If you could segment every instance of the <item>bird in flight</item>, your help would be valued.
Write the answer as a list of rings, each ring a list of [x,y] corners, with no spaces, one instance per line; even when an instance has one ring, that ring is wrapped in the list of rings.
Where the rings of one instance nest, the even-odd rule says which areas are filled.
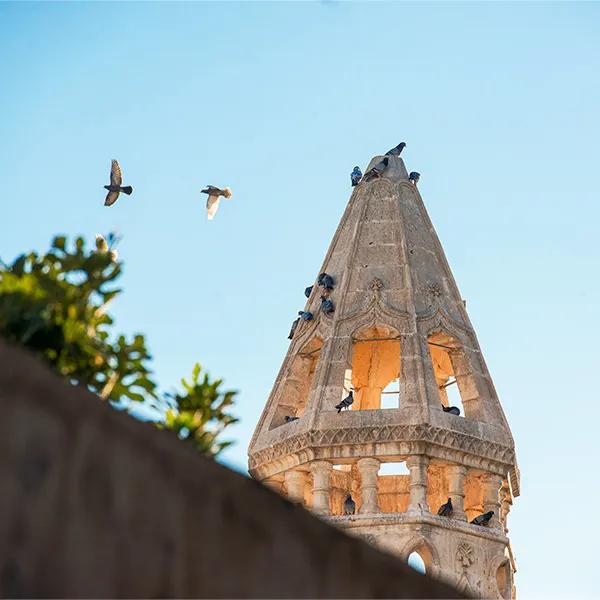
[[[110,185],[105,185],[104,187],[108,192],[104,204],[106,206],[110,206],[115,203],[118,198],[120,193],[122,192],[128,195],[132,195],[133,189],[131,186],[122,186],[122,173],[118,161],[113,159],[111,164],[110,179]]]
[[[221,196],[222,196],[229,200],[232,196],[231,190],[227,187],[221,189],[211,185],[209,185],[200,192],[208,195],[206,207],[208,220],[213,220],[217,212],[219,205]]]

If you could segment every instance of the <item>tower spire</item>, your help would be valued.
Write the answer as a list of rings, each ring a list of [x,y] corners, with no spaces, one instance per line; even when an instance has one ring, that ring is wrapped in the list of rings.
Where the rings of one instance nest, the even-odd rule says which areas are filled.
[[[484,563],[474,568],[475,559],[462,558],[462,564],[473,560],[467,568],[458,567],[458,547],[448,556],[450,546],[441,540],[462,540],[477,555],[483,548],[497,562],[509,546],[505,533],[507,508],[519,491],[513,439],[460,294],[417,187],[418,177],[410,177],[400,156],[373,157],[365,173],[384,163],[375,178],[366,178],[355,187],[320,270],[330,278],[324,285],[322,276],[313,287],[304,310],[313,314],[312,320],[300,320],[249,449],[251,474],[351,531],[406,557],[410,544],[415,540],[429,569],[482,594],[498,593]],[[499,561],[497,577],[512,589],[513,562]],[[343,503],[349,492],[356,501],[360,518],[344,515]],[[438,517],[436,512],[449,498],[454,509],[451,517]],[[388,464],[404,463],[408,473],[385,474]],[[466,521],[494,511],[486,526],[472,525]],[[352,404],[336,409],[352,391]],[[432,525],[425,536],[422,524]]]

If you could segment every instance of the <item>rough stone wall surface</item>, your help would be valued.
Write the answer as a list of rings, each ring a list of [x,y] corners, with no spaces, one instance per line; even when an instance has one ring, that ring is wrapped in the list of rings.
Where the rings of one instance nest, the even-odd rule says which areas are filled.
[[[87,392],[64,384],[33,358],[0,342],[0,591],[2,597],[234,597],[461,598],[453,588],[416,573],[396,559],[342,533],[258,484],[201,456],[168,434],[115,411]]]

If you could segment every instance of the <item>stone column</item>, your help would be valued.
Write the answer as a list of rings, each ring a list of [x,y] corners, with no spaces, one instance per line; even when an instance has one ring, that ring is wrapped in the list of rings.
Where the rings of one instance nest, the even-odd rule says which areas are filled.
[[[274,477],[268,477],[262,481],[263,485],[264,485],[273,491],[281,495],[283,492],[283,481]]]
[[[374,458],[362,458],[357,461],[357,465],[360,473],[361,483],[361,507],[359,511],[361,514],[366,513],[370,514],[380,512],[378,504],[377,485],[377,478],[380,462]]]
[[[484,512],[494,511],[494,515],[488,526],[494,528],[500,528],[500,523],[499,519],[500,511],[500,502],[499,493],[502,483],[502,477],[491,473],[488,473],[482,477],[483,491],[483,502]]]
[[[452,465],[448,468],[449,488],[449,497],[451,498],[453,509],[453,513],[452,518],[463,521],[468,520],[464,510],[465,480],[467,472],[467,468],[461,465],[455,464],[457,465]]]
[[[304,489],[306,478],[306,472],[295,470],[290,470],[285,472],[285,482],[287,490],[287,495],[290,501],[303,505],[304,505]]]
[[[507,488],[503,486],[500,491],[501,506],[500,509],[500,520],[506,534],[508,534],[508,524],[507,519],[512,506],[512,500],[510,492]]]
[[[310,467],[313,477],[313,494],[312,509],[316,514],[326,515],[330,514],[330,476],[333,466],[329,461],[315,461],[310,463]]]
[[[429,457],[422,455],[413,455],[406,460],[406,464],[410,472],[410,494],[408,511],[425,511],[429,512],[429,508],[427,498],[427,469],[429,461]]]

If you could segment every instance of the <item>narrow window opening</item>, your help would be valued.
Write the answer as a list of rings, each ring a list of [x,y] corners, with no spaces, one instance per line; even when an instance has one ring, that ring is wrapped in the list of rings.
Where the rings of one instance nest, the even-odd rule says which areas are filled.
[[[322,339],[315,337],[307,343],[293,359],[290,365],[275,413],[271,422],[271,429],[285,425],[293,428],[297,422],[304,414],[313,382],[322,346]]]
[[[413,551],[409,556],[407,562],[409,567],[422,574],[426,574],[426,568],[424,560],[421,556],[417,551]]]
[[[354,395],[353,410],[367,410],[399,407],[399,386],[398,381],[400,374],[400,335],[395,329],[384,326],[375,326],[360,331],[353,336],[351,382]]]
[[[428,337],[428,345],[436,382],[439,394],[439,399],[444,411],[457,417],[465,417],[465,410],[462,399],[461,392],[461,384],[455,371],[455,362],[454,355],[460,351],[459,344],[451,337],[442,333],[436,333]]]
[[[381,393],[380,405],[382,409],[391,409],[400,407],[400,381],[398,377],[392,381],[385,387]]]

